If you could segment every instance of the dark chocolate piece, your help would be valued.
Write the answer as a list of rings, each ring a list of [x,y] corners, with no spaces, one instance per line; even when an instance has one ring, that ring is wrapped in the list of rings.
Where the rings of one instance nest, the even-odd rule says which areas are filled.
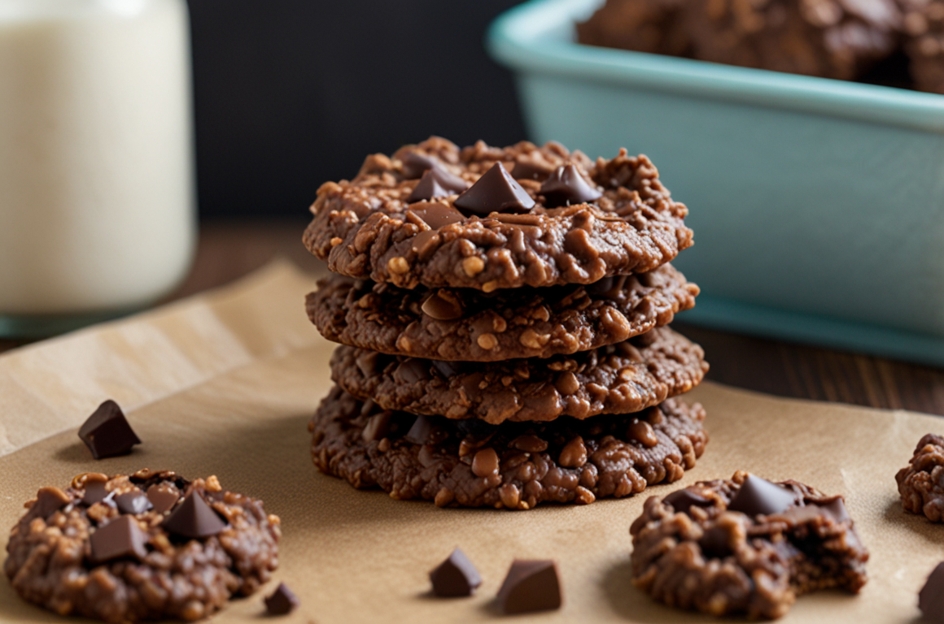
[[[190,539],[208,537],[220,533],[227,525],[220,517],[207,503],[199,493],[191,492],[167,518],[162,523],[163,528],[176,535]]]
[[[280,583],[274,592],[270,595],[264,598],[267,613],[270,615],[284,615],[288,614],[297,608],[300,602],[296,595],[283,583]]]
[[[118,404],[112,400],[107,400],[101,404],[79,429],[78,435],[89,449],[95,459],[100,459],[130,453],[134,445],[142,443],[131,427]]]
[[[677,512],[688,514],[691,507],[706,507],[712,505],[710,500],[692,491],[688,488],[684,488],[668,494],[662,501],[666,504],[671,505],[673,509]]]
[[[919,608],[926,621],[935,622],[944,622],[944,562],[938,564],[928,577],[926,582],[919,593]]]
[[[795,494],[789,490],[754,475],[749,474],[728,506],[728,511],[738,511],[750,516],[777,514],[786,510],[797,502]]]
[[[515,560],[512,565],[498,593],[497,600],[502,610],[508,614],[522,613],[558,609],[562,603],[561,588],[556,563],[551,560]]]
[[[160,484],[155,484],[148,488],[146,495],[152,506],[154,512],[159,513],[163,513],[173,508],[180,498],[179,493],[169,486]]]
[[[699,546],[703,554],[708,557],[715,558],[723,558],[733,553],[729,538],[729,532],[719,527],[711,527],[706,530],[703,535],[698,541]]]
[[[67,505],[71,500],[62,490],[56,487],[42,487],[37,494],[37,499],[32,508],[37,512],[40,517],[47,518],[55,512]]]
[[[467,213],[482,216],[486,216],[492,213],[520,213],[527,212],[536,204],[527,192],[507,171],[500,163],[496,163],[471,186],[456,199],[454,203],[455,207]]]
[[[460,549],[456,548],[447,559],[429,573],[433,593],[440,597],[457,597],[470,596],[481,584],[482,580],[480,574],[472,563]]]
[[[121,516],[100,527],[90,535],[91,557],[94,561],[100,563],[123,557],[129,557],[133,556],[143,560],[147,554],[146,544],[148,540],[147,535],[143,532],[135,519],[131,516]]]
[[[463,221],[465,218],[458,210],[446,204],[434,202],[419,202],[408,208],[408,212],[417,216],[434,230],[436,230],[449,224]]]
[[[424,172],[419,182],[407,199],[408,203],[431,200],[437,198],[450,196],[466,190],[469,186],[466,181],[437,166],[434,166]]]
[[[556,207],[589,202],[601,197],[602,193],[584,178],[573,163],[556,168],[540,187],[540,193],[545,197],[544,206],[549,207]]]
[[[434,426],[431,420],[424,416],[418,416],[404,437],[406,441],[416,444],[423,444],[427,443]]]
[[[403,176],[407,179],[412,179],[419,178],[427,170],[439,165],[439,160],[431,156],[417,152],[409,152],[401,160]]]
[[[441,320],[446,321],[460,319],[463,315],[463,307],[461,301],[457,298],[453,292],[446,290],[438,290],[429,296],[423,303],[421,307],[424,314],[436,320]]]
[[[90,506],[100,502],[104,502],[108,503],[112,502],[112,493],[105,488],[106,480],[98,480],[89,478],[84,485],[85,491],[82,500],[83,504]]]
[[[139,514],[151,509],[153,505],[145,493],[139,490],[124,493],[119,495],[114,498],[115,503],[119,511],[124,514]]]

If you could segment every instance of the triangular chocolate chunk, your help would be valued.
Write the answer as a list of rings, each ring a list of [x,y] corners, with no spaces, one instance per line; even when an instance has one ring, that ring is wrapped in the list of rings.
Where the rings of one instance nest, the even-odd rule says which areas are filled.
[[[163,522],[162,526],[169,532],[178,536],[192,539],[209,537],[219,533],[228,525],[221,518],[207,503],[199,493],[191,492]]]
[[[603,194],[588,182],[581,174],[575,165],[571,164],[561,166],[554,170],[541,186],[540,193],[545,199],[544,206],[549,207],[557,207],[588,202],[600,198]]]
[[[447,559],[429,573],[433,593],[440,597],[453,597],[470,596],[476,588],[480,586],[482,581],[480,574],[472,563],[460,549],[456,548]]]
[[[419,182],[407,199],[407,203],[412,203],[452,195],[466,190],[469,186],[467,182],[438,166],[433,166],[424,172]]]
[[[142,443],[131,428],[123,412],[116,402],[112,400],[107,400],[101,404],[79,429],[78,435],[89,449],[95,459],[100,459],[130,453],[134,445]]]
[[[496,163],[470,187],[456,199],[453,206],[467,213],[481,216],[485,216],[494,212],[500,213],[504,212],[519,213],[527,212],[536,204],[527,192],[507,171],[501,164]]]
[[[147,555],[146,544],[149,539],[132,516],[122,516],[109,522],[90,535],[91,557],[94,561],[99,563],[118,558],[132,556],[142,559]]]
[[[759,515],[767,515],[780,513],[797,503],[796,493],[788,489],[753,475],[748,476],[728,506],[728,511],[737,511],[752,517]]]
[[[276,589],[271,595],[264,598],[267,612],[270,615],[285,615],[291,612],[299,605],[299,601],[297,597],[284,583],[280,583]]]
[[[561,608],[562,600],[561,587],[555,562],[550,560],[515,560],[512,565],[498,593],[497,599],[500,606],[506,614],[521,613],[555,609]]]
[[[163,513],[173,508],[179,500],[179,495],[175,488],[169,485],[163,484],[156,484],[149,487],[146,494],[156,513]]]

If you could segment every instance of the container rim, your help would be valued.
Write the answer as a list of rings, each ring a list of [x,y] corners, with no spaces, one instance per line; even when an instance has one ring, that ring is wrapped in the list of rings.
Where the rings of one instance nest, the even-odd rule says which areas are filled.
[[[681,95],[873,122],[944,134],[944,96],[896,88],[727,65],[661,55],[577,44],[572,34],[575,19],[585,19],[601,0],[532,0],[500,14],[488,28],[485,47],[495,60],[515,70],[639,88]]]

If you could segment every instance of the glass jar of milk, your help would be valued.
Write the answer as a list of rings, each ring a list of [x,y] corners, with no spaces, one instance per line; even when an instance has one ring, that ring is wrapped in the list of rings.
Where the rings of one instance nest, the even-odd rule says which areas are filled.
[[[139,308],[165,295],[181,281],[192,260],[196,230],[189,31],[185,0],[0,0],[0,335],[44,335]]]

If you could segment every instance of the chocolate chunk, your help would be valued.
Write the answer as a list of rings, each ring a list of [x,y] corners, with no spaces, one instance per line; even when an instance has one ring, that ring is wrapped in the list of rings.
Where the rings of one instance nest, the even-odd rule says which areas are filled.
[[[362,436],[365,441],[370,442],[379,440],[387,436],[390,430],[391,420],[391,415],[388,410],[370,417],[362,432]]]
[[[515,179],[527,179],[536,180],[546,178],[550,173],[552,166],[543,165],[530,160],[522,160],[515,163],[511,173]]]
[[[422,202],[409,207],[408,212],[413,213],[431,228],[436,230],[449,224],[463,221],[465,218],[458,210],[448,205],[436,202],[432,203]]]
[[[132,429],[120,407],[112,400],[107,400],[101,404],[79,429],[78,435],[89,449],[95,459],[100,459],[130,453],[134,445],[142,443]]]
[[[543,183],[539,192],[545,197],[545,207],[557,207],[587,202],[597,199],[602,196],[601,192],[587,181],[573,164],[557,167]]]
[[[151,502],[153,510],[157,513],[163,513],[173,508],[179,500],[179,493],[174,489],[165,485],[153,485],[147,489],[147,499]]]
[[[919,593],[919,608],[923,615],[925,620],[933,622],[944,622],[944,562],[938,564],[928,577],[925,584]]]
[[[515,560],[502,584],[497,597],[500,606],[505,613],[509,614],[558,609],[562,603],[562,596],[556,563],[551,560]]]
[[[461,178],[452,174],[438,166],[434,166],[424,172],[420,180],[407,199],[408,203],[431,200],[435,198],[445,197],[465,191],[469,186],[467,182]]]
[[[423,313],[433,319],[446,321],[460,319],[463,315],[463,308],[461,303],[453,292],[446,290],[438,290],[428,297],[423,303],[421,307]]]
[[[475,589],[481,585],[482,579],[476,568],[460,549],[456,548],[447,559],[429,573],[433,593],[440,597],[459,597],[472,595]]]
[[[118,558],[133,556],[143,560],[147,556],[146,544],[149,538],[140,528],[136,520],[130,516],[122,516],[97,529],[90,535],[91,557],[96,562],[103,562]]]
[[[728,532],[720,527],[712,527],[705,532],[698,541],[698,545],[705,556],[720,559],[726,557],[732,553],[731,546],[731,541],[728,537]]]
[[[403,438],[407,441],[416,444],[425,444],[428,440],[434,426],[431,420],[424,416],[418,416],[407,433]]]
[[[38,513],[39,517],[47,518],[54,513],[69,503],[72,500],[62,490],[56,487],[42,487],[37,494],[37,499],[31,508]]]
[[[402,169],[403,174],[406,179],[413,179],[418,178],[427,170],[439,165],[439,161],[437,158],[417,152],[410,152],[401,159]]]
[[[267,612],[270,615],[284,615],[288,614],[298,607],[300,601],[297,597],[284,583],[280,583],[274,592],[270,595],[264,598]]]
[[[146,494],[139,490],[124,493],[116,496],[114,500],[119,511],[124,514],[139,514],[149,510],[154,506]]]
[[[397,374],[402,380],[411,385],[425,380],[429,379],[428,363],[426,361],[412,358],[409,358],[397,367]]]
[[[458,197],[454,203],[455,207],[467,213],[483,216],[496,212],[524,213],[528,211],[535,205],[534,201],[523,187],[514,180],[504,167],[499,164],[495,164],[470,187]]]
[[[81,502],[85,505],[90,506],[100,502],[111,502],[113,494],[105,488],[106,481],[102,480],[94,480],[90,478],[84,483],[85,491]]]
[[[796,495],[790,490],[753,475],[748,476],[728,506],[728,510],[741,512],[749,516],[768,515],[783,512],[796,503]]]
[[[433,365],[440,374],[446,377],[453,376],[462,371],[461,363],[441,360],[434,360]]]
[[[713,504],[710,500],[692,491],[688,488],[684,488],[671,493],[663,499],[663,503],[671,505],[673,509],[677,512],[688,514],[691,507],[708,507]]]
[[[206,502],[201,495],[192,491],[169,516],[163,521],[162,526],[168,531],[176,535],[187,538],[202,538],[212,536],[221,532],[227,525]]]

